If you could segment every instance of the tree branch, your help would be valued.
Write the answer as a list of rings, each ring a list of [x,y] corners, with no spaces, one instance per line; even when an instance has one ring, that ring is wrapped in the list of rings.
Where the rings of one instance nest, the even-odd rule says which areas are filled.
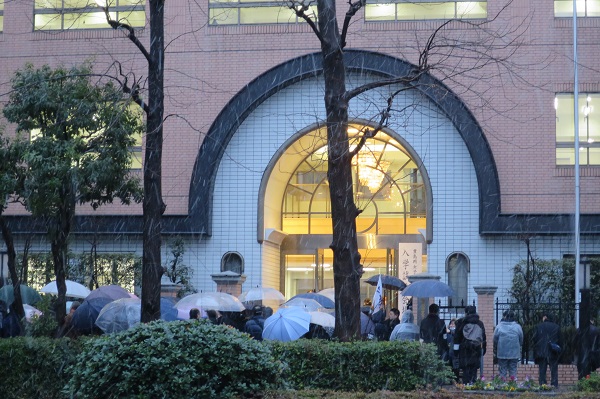
[[[136,35],[133,27],[128,24],[118,21],[113,20],[110,16],[108,7],[101,7],[105,14],[108,23],[114,30],[123,29],[128,32],[127,36],[134,44],[140,51],[144,56],[149,63],[150,61],[150,55],[144,46],[139,40]]]
[[[417,81],[424,72],[425,71],[416,71],[415,69],[414,73],[408,74],[410,75],[394,78],[381,80],[365,84],[348,91],[344,95],[344,100],[349,101],[353,98],[363,93],[376,88],[383,87],[396,84],[403,84],[408,85]],[[405,88],[400,90],[405,90],[409,88]]]
[[[349,8],[345,15],[342,31],[341,38],[341,47],[345,49],[346,43],[346,38],[349,25],[351,20],[358,11],[366,4],[366,0],[359,0],[353,3],[349,0],[348,2]]]
[[[304,20],[311,28],[321,43],[323,43],[323,38],[318,28],[315,23],[306,13],[309,9],[309,8],[313,0],[309,0],[307,5],[304,0],[298,0],[300,1],[293,0],[288,1],[288,8],[294,11],[296,15]]]

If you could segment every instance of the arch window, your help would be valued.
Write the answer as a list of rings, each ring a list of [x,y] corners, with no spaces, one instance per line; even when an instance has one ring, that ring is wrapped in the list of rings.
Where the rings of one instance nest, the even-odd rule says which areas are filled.
[[[231,271],[236,273],[240,275],[244,273],[244,261],[242,256],[237,252],[228,252],[223,255],[221,262],[221,272]]]
[[[446,260],[446,272],[448,275],[448,284],[453,290],[455,294],[451,299],[451,305],[457,306],[466,305],[468,300],[468,275],[470,271],[470,260],[463,252],[455,252],[448,256]]]
[[[426,197],[423,179],[417,164],[401,144],[384,132],[380,132],[368,140],[352,161],[354,199],[361,212],[357,219],[357,233],[368,234],[418,234],[418,230],[426,228]],[[320,128],[307,135],[306,142],[290,147],[288,156],[296,159],[297,167],[289,176],[283,200],[282,225],[284,231],[289,234],[332,234],[331,207],[327,176],[327,148],[325,140],[325,128]],[[349,128],[350,142],[350,151],[354,150],[366,126],[352,124]],[[299,158],[301,150],[306,154]]]

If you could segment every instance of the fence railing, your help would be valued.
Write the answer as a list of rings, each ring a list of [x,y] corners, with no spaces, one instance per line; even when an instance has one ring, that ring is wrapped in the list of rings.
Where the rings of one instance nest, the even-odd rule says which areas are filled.
[[[561,328],[561,332],[563,339],[563,350],[560,361],[562,363],[572,363],[575,350],[575,344],[572,339],[576,330],[575,326],[576,314],[579,310],[579,304],[571,302],[554,302],[532,303],[526,304],[514,302],[501,302],[497,298],[494,309],[495,315],[495,326],[501,321],[503,313],[507,310],[511,310],[515,316],[515,320],[523,327],[524,337],[521,359],[521,363],[527,363],[534,360],[534,354],[533,352],[535,343],[533,339],[535,328],[542,320],[542,316],[546,313],[553,315],[553,321],[557,323]],[[488,334],[488,349],[492,348],[491,344],[493,335]]]

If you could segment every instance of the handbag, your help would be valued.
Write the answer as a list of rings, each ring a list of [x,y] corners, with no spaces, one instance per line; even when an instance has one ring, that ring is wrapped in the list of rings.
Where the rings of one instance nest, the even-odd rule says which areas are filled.
[[[556,343],[549,341],[548,344],[552,353],[557,354],[561,352],[561,346]]]

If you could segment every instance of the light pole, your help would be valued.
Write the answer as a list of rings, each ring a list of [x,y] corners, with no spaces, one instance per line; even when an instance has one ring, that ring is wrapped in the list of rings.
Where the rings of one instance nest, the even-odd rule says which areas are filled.
[[[579,109],[578,102],[579,98],[578,79],[578,64],[577,41],[577,0],[573,0],[573,51],[574,73],[574,149],[575,153],[574,162],[575,194],[574,227],[575,263],[575,302],[578,303],[581,301],[580,294],[580,206],[580,181],[579,158]],[[576,327],[579,328],[579,312],[576,312]]]

